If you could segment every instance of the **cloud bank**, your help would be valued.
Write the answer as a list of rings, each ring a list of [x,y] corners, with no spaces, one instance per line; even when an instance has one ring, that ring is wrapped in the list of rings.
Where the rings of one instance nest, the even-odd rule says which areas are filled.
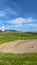
[[[35,20],[31,18],[26,18],[18,17],[18,18],[7,21],[7,23],[8,23],[12,24],[16,26],[20,26],[24,27],[24,25],[29,26],[27,25],[34,26],[36,25],[36,23],[35,24],[31,22],[33,22],[37,22],[37,20]]]

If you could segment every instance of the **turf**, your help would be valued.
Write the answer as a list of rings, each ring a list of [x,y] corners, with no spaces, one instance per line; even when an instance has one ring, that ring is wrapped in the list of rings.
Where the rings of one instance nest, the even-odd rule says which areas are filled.
[[[37,65],[37,53],[31,53],[19,54],[12,54],[0,53],[0,65]],[[0,32],[0,44],[5,42],[12,41],[20,39],[24,40],[23,39],[27,40],[28,39],[37,39],[37,32],[33,33],[35,32]]]
[[[30,32],[0,32],[0,43],[2,43],[10,41],[18,40],[23,39],[21,40],[33,39],[37,39],[37,31],[36,33]]]
[[[33,53],[23,54],[10,54],[0,53],[0,65],[37,65],[37,53]]]

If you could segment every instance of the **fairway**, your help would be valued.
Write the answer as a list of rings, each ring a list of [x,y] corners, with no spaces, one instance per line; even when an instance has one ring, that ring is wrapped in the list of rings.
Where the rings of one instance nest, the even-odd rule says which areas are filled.
[[[10,54],[0,53],[0,65],[37,65],[37,53],[33,53],[23,54]]]
[[[0,44],[3,43],[16,40],[24,40],[33,39],[37,39],[37,32],[0,32]]]

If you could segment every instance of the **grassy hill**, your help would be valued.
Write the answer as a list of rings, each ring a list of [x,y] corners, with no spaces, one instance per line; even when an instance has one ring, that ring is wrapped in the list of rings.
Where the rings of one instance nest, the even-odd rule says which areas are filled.
[[[0,53],[0,65],[37,65],[37,53],[31,53],[19,54],[15,54],[7,53],[9,54],[5,53]],[[0,44],[6,42],[15,40],[22,39],[22,40],[25,39],[25,40],[30,39],[37,39],[37,32],[0,32]]]
[[[37,39],[37,32],[0,32],[0,43],[2,43],[10,41],[18,40],[23,39],[21,40],[33,39]]]

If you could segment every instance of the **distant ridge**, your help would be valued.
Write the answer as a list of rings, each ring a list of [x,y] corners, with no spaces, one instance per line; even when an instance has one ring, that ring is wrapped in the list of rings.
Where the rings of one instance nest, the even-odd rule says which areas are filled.
[[[3,30],[5,31],[9,31],[16,32],[20,32],[16,30]],[[3,31],[1,30],[0,30],[1,33]]]

